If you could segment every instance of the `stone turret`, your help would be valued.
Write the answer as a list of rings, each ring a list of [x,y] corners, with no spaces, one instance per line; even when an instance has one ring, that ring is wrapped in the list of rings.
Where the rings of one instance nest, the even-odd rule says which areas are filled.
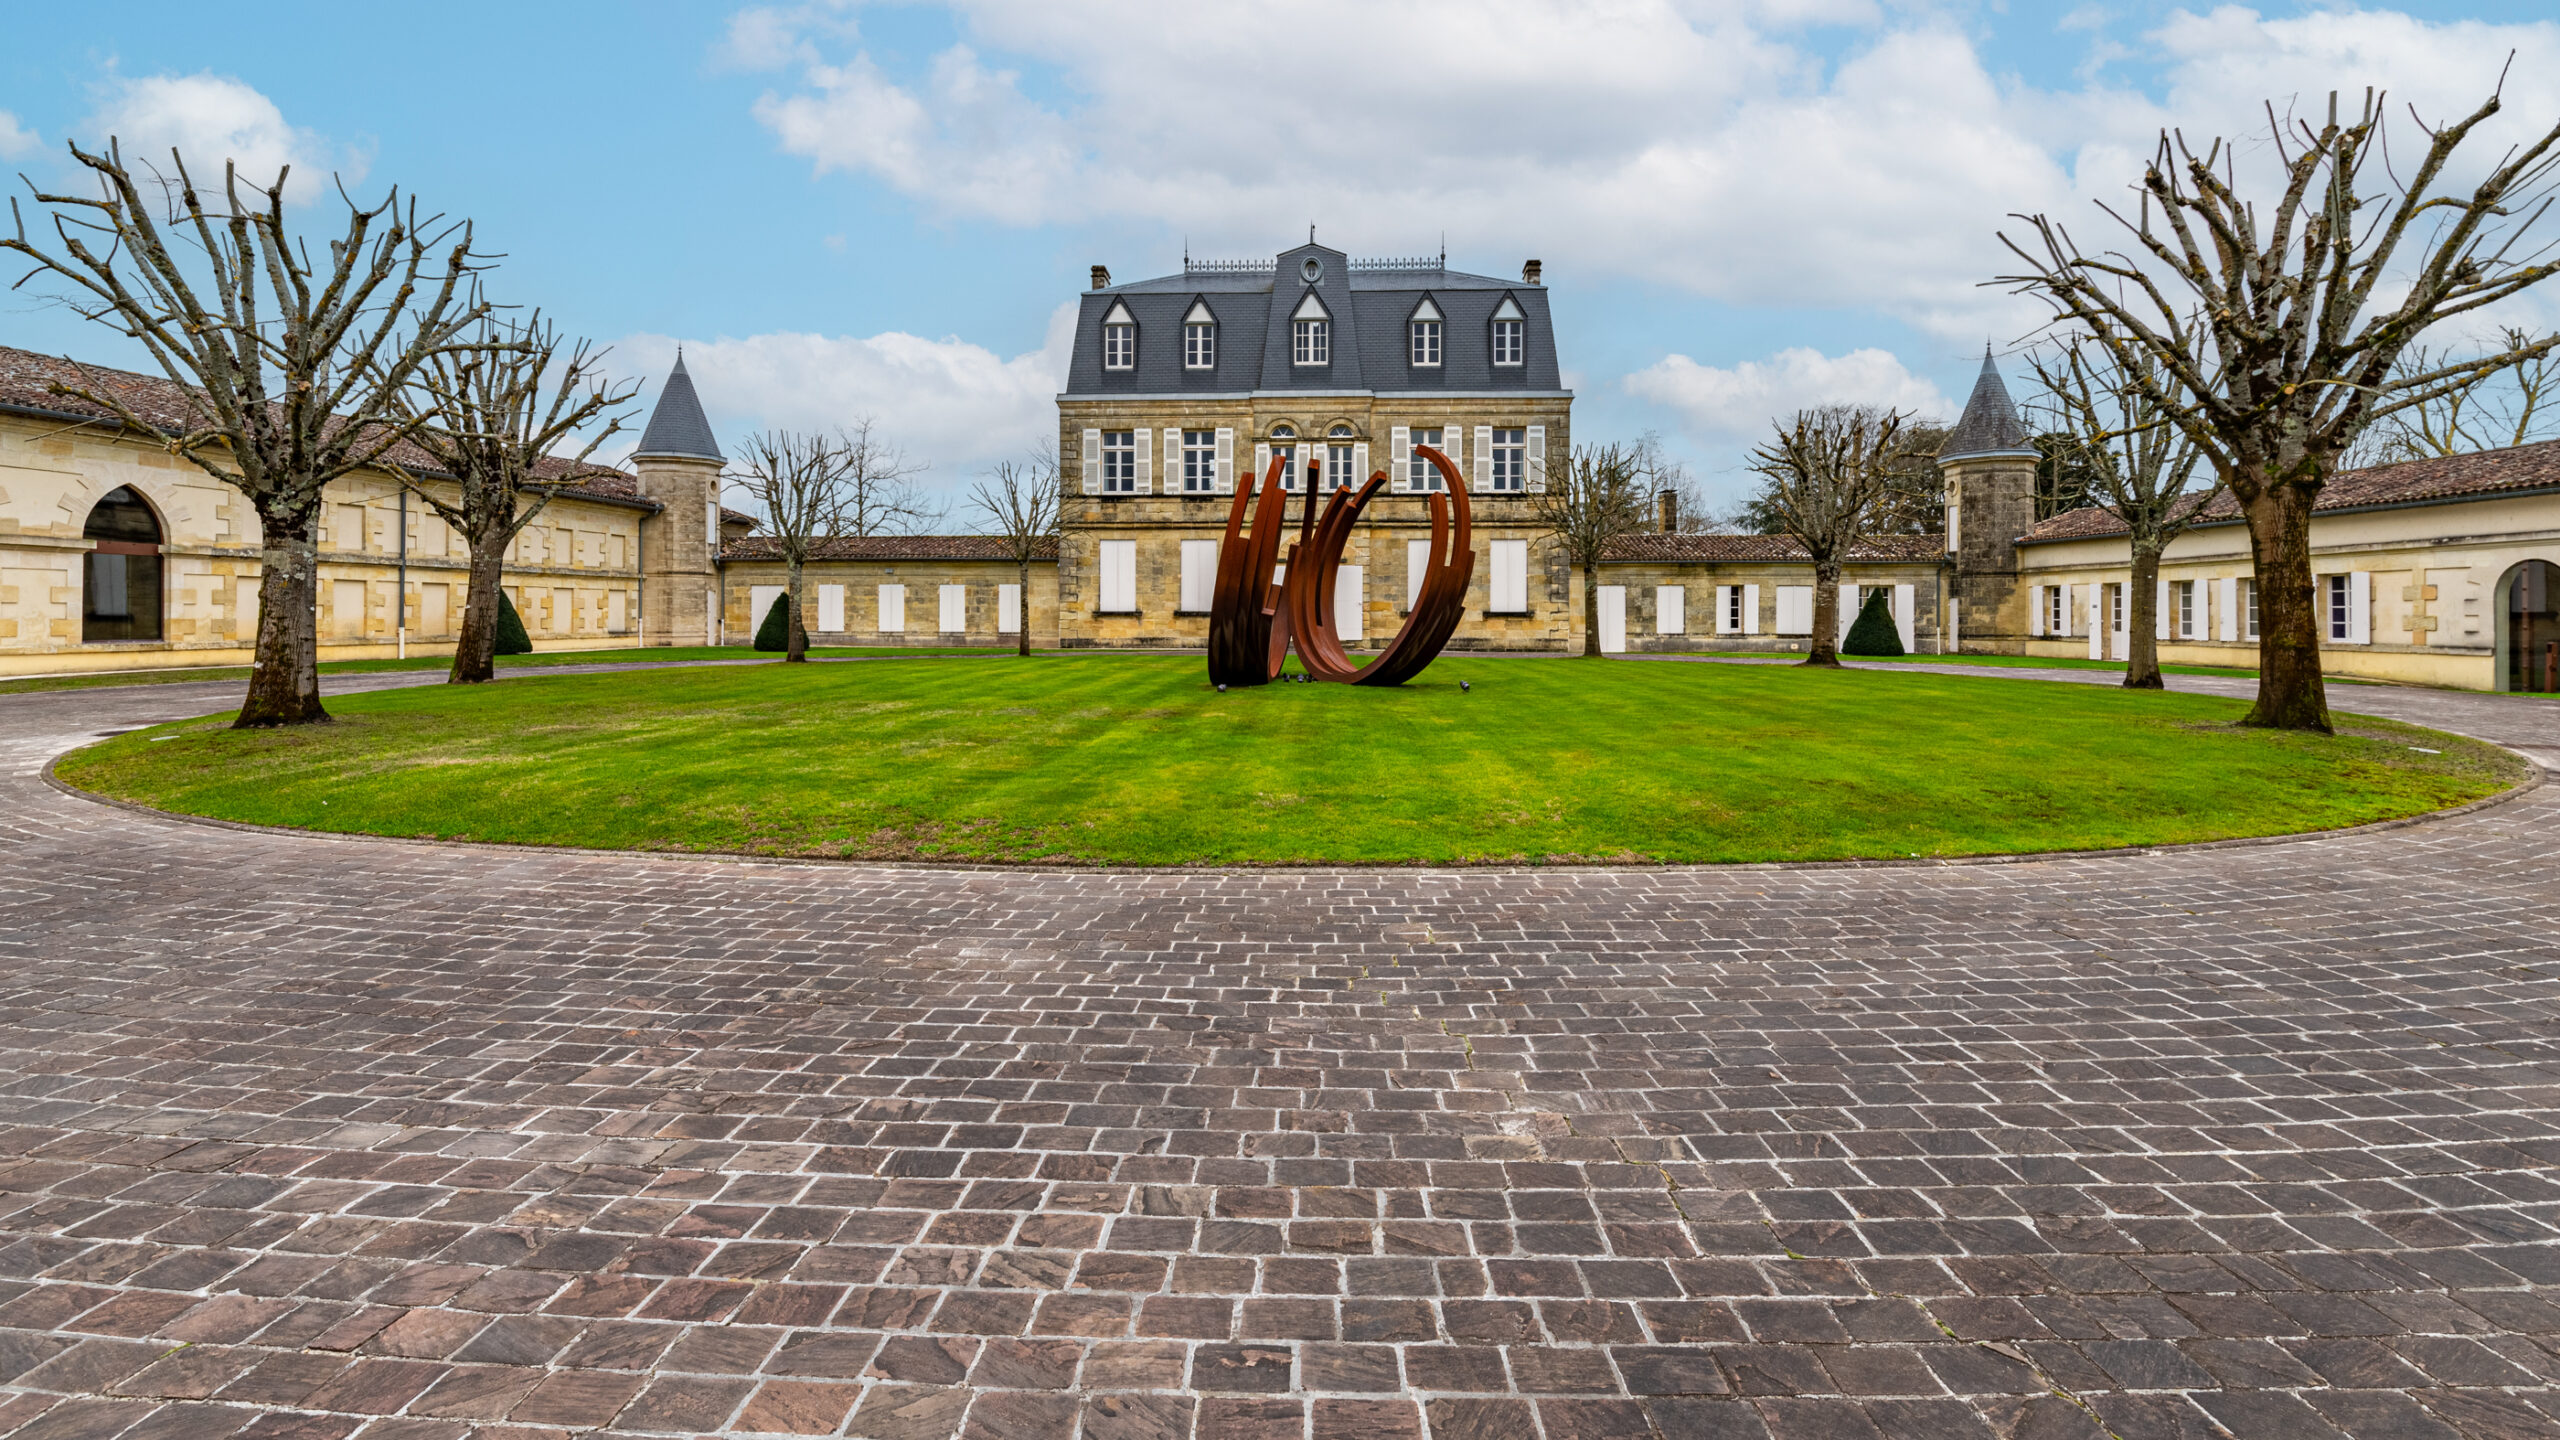
[[[725,463],[679,352],[632,459],[640,495],[665,507],[644,529],[642,545],[642,614],[647,644],[655,646],[711,644],[719,638],[718,562],[720,543],[719,498],[721,472]]]
[[[1977,653],[2023,653],[2028,626],[2014,539],[2035,525],[2035,476],[2040,456],[2009,395],[1987,344],[1983,365],[1965,409],[1936,458],[1946,485],[1948,552],[1954,572],[1950,595],[1958,610],[1953,618],[1959,650]]]

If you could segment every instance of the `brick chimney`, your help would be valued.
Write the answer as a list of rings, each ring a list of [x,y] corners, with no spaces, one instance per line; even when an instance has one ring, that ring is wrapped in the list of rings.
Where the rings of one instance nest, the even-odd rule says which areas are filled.
[[[1523,264],[1522,279],[1524,283],[1532,285],[1542,284],[1541,276],[1542,262],[1537,259],[1529,259]]]
[[[1096,264],[1091,267],[1091,288],[1098,291],[1107,288],[1111,285],[1111,278],[1107,265]]]
[[[1658,492],[1657,500],[1659,527],[1662,534],[1673,534],[1678,532],[1678,498],[1676,490],[1667,488]]]

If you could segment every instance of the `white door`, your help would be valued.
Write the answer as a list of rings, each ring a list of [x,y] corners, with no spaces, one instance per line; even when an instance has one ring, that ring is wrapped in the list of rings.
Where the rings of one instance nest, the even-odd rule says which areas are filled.
[[[1625,623],[1625,590],[1623,586],[1603,586],[1598,588],[1600,649],[1603,654],[1622,653],[1626,650]]]
[[[1021,587],[1017,583],[998,586],[998,632],[1004,634],[1019,634],[1022,628],[1021,611]]]
[[[1346,564],[1338,567],[1334,599],[1337,637],[1346,642],[1362,640],[1365,635],[1364,623],[1365,601],[1364,570],[1363,566]]]
[[[774,585],[751,586],[747,638],[750,644],[756,635],[760,634],[771,607],[786,593],[786,587]]]
[[[903,633],[906,627],[904,611],[905,587],[901,584],[881,584],[878,589],[879,631],[885,634]]]
[[[964,633],[966,628],[965,609],[966,586],[962,584],[946,584],[938,587],[939,631],[944,634]]]

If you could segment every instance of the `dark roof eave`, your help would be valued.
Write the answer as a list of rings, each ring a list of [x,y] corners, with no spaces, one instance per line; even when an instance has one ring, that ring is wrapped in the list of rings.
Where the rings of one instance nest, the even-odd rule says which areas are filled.
[[[2313,518],[2431,507],[2560,493],[2560,484],[2554,484],[2379,502],[2314,510]],[[2125,539],[2130,531],[2119,529],[2089,534],[2040,537],[2020,535],[2010,543],[2020,546]],[[2246,525],[2245,515],[2194,521],[2182,527],[2182,531]]]

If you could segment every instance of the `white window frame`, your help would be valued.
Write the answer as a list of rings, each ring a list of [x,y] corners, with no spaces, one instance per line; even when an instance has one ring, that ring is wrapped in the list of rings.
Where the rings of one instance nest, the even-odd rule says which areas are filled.
[[[1408,493],[1445,493],[1447,485],[1439,470],[1412,447],[1428,445],[1447,453],[1444,438],[1449,427],[1416,427],[1409,429],[1406,489]]]
[[[2260,640],[2260,609],[2258,584],[2254,577],[2239,577],[2238,584],[2242,598],[2241,610],[2245,617],[2242,639],[2248,641]]]
[[[1525,427],[1495,428],[1490,432],[1492,437],[1489,488],[1492,492],[1514,494],[1525,492],[1527,447]]]
[[[1292,363],[1296,366],[1330,366],[1330,322],[1326,319],[1297,319],[1292,321]]]
[[[1216,431],[1208,429],[1184,429],[1179,432],[1181,439],[1180,485],[1184,494],[1213,494],[1218,490],[1216,462]]]
[[[1123,322],[1107,324],[1103,327],[1103,368],[1107,371],[1126,371],[1134,368],[1135,346],[1135,324]]]
[[[1436,319],[1417,319],[1409,323],[1409,356],[1411,365],[1418,368],[1439,368],[1442,364],[1442,338],[1443,322]]]
[[[2335,643],[2346,643],[2351,632],[2352,608],[2348,576],[2344,574],[2330,574],[2323,577],[2324,637]]]
[[[2189,640],[2198,639],[2195,610],[2196,582],[2192,580],[2171,581],[2171,592],[2175,615],[2175,638]]]
[[[2048,634],[2060,637],[2067,637],[2069,633],[2069,588],[2064,586],[2048,586],[2046,590],[2046,629]]]
[[[1186,370],[1214,370],[1216,363],[1216,328],[1215,324],[1192,322],[1184,325],[1184,361]]]
[[[1492,364],[1498,367],[1516,367],[1525,364],[1525,319],[1500,319],[1492,322]]]
[[[1135,430],[1101,431],[1101,494],[1136,494],[1137,455]]]

